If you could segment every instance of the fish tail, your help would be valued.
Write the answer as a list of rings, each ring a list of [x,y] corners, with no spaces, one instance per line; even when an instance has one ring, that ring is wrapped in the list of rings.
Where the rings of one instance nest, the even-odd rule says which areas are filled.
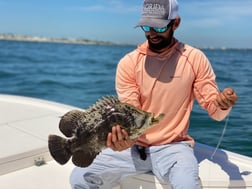
[[[69,144],[67,139],[61,137],[56,135],[49,135],[48,141],[48,145],[49,151],[51,155],[58,163],[62,165],[68,162],[72,155]]]

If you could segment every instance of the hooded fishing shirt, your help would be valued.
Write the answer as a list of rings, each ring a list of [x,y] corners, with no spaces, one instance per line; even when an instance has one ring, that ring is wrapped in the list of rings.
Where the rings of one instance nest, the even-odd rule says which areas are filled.
[[[138,45],[137,49],[129,53],[122,58],[118,64],[116,75],[116,89],[119,99],[123,102],[131,104],[147,112],[152,112],[156,115],[164,113],[165,117],[156,125],[149,129],[137,139],[137,144],[145,147],[155,145],[159,145],[182,141],[189,141],[193,147],[194,143],[193,138],[188,135],[189,117],[193,107],[194,99],[196,98],[200,106],[207,111],[210,116],[216,120],[223,120],[230,110],[222,110],[214,105],[214,101],[219,92],[215,79],[215,75],[213,70],[209,61],[202,51],[185,44],[183,44],[176,40],[175,44],[165,52],[161,53],[155,53],[148,48],[148,42]]]

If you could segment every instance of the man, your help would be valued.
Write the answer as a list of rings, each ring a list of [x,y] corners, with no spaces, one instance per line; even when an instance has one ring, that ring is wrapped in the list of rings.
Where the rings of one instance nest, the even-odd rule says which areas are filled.
[[[117,126],[113,127],[112,132],[108,134],[107,143],[108,149],[104,150],[98,155],[93,164],[86,168],[75,168],[71,176],[71,185],[73,189],[78,189],[82,188],[89,189],[97,188],[104,189],[110,189],[117,185],[124,176],[152,171],[161,181],[170,183],[174,189],[195,189],[200,188],[198,178],[198,165],[193,153],[194,139],[189,136],[187,132],[189,125],[189,118],[195,97],[200,105],[208,112],[209,116],[216,120],[223,120],[238,99],[235,91],[231,88],[226,88],[220,93],[215,81],[215,75],[209,61],[201,51],[178,41],[173,35],[175,30],[179,27],[180,22],[180,18],[178,14],[178,4],[176,0],[144,0],[142,17],[137,26],[142,28],[145,33],[147,40],[136,49],[122,58],[117,67],[116,80],[116,88],[118,96],[121,101],[129,103],[143,110],[157,114],[165,112],[165,116],[159,124],[149,129],[142,135],[138,138],[134,140],[130,140],[126,131]]]

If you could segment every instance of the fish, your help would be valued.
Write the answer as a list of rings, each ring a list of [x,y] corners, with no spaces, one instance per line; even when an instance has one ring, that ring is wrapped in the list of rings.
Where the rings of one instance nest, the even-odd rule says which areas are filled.
[[[71,158],[74,165],[81,167],[86,167],[90,165],[98,154],[104,149],[107,148],[106,143],[108,133],[112,131],[112,126],[118,125],[128,133],[130,139],[135,139],[142,134],[149,128],[158,123],[165,115],[162,113],[155,117],[154,113],[143,111],[127,103],[123,103],[117,98],[113,96],[106,96],[97,100],[95,104],[94,104],[84,111],[80,110],[71,110],[62,116],[59,122],[59,129],[65,137],[53,134],[48,135],[48,147],[51,155],[55,161],[62,165],[66,164]]]

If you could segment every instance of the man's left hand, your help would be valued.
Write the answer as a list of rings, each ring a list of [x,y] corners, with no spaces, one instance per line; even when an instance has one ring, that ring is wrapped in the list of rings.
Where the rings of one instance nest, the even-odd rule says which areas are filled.
[[[214,103],[215,103],[215,105],[219,107],[223,110],[226,110],[233,106],[237,101],[238,99],[238,97],[234,90],[235,89],[229,88],[225,88],[217,97]]]

